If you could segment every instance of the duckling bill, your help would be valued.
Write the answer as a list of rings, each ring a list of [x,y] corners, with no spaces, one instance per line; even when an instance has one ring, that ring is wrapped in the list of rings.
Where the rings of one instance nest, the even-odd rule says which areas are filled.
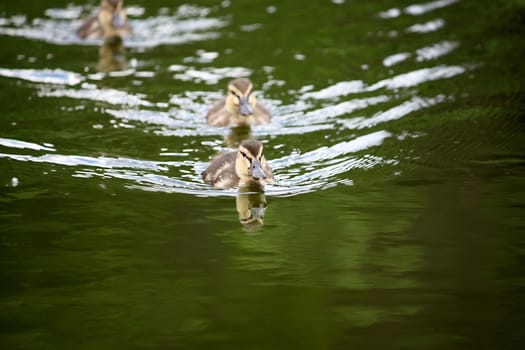
[[[121,37],[130,35],[132,32],[132,28],[126,20],[126,14],[123,8],[123,0],[101,0],[100,8],[97,14],[86,19],[76,32],[78,36],[83,39],[93,39],[108,38],[116,36]]]
[[[263,144],[254,140],[246,140],[241,143],[238,150],[220,155],[214,158],[202,175],[204,181],[217,188],[230,188],[248,184],[252,184],[273,183],[273,176],[271,168],[269,167],[263,154]]]
[[[208,124],[216,126],[243,126],[269,123],[271,117],[269,111],[261,104],[257,102],[256,98],[252,93],[253,84],[249,79],[243,78],[232,80],[228,85],[228,92],[226,96],[215,104],[209,111],[207,115],[207,120]]]

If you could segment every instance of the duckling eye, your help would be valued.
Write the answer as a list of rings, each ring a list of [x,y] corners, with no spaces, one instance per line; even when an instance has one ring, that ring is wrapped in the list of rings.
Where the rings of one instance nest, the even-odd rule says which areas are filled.
[[[230,93],[235,96],[235,97],[240,98],[233,90],[230,90]]]
[[[245,158],[250,161],[251,164],[252,161],[253,160],[242,151],[240,151],[241,155]]]

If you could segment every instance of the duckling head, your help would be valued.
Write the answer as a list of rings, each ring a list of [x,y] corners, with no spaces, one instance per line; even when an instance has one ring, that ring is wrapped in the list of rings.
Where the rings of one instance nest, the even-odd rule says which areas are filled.
[[[264,180],[269,176],[265,173],[266,161],[263,154],[263,145],[259,141],[251,140],[245,140],[240,144],[235,163],[236,172],[240,179],[240,183],[257,182]]]
[[[100,21],[104,24],[109,25],[116,29],[122,28],[126,25],[125,20],[125,15],[123,11],[123,0],[101,0],[101,10],[99,16]]]
[[[253,115],[254,108],[257,102],[255,96],[251,94],[252,84],[250,80],[245,78],[240,78],[234,80],[229,83],[228,88],[228,94],[226,98],[226,102],[230,110],[241,116],[247,117]]]

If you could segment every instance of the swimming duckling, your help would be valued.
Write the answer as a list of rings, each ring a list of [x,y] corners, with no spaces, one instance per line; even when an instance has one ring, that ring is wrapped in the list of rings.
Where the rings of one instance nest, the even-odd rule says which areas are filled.
[[[208,111],[207,120],[208,124],[216,126],[239,126],[261,124],[267,124],[270,120],[270,114],[268,110],[258,102],[255,97],[251,92],[252,88],[251,80],[244,78],[234,80],[229,83],[227,96],[219,101]]]
[[[107,38],[115,36],[121,37],[130,35],[132,32],[132,28],[129,23],[126,22],[126,14],[123,8],[123,0],[101,0],[100,9],[97,15],[88,17],[76,32],[79,37],[83,39],[94,39]]]
[[[254,140],[245,140],[240,145],[238,151],[235,151],[219,155],[212,160],[207,168],[202,174],[203,180],[208,183],[217,188],[228,188],[255,183],[273,183],[273,175],[271,169],[267,163],[263,154],[263,144]]]

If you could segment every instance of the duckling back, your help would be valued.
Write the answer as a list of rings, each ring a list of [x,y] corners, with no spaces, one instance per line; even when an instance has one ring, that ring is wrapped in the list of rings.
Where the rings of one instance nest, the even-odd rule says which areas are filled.
[[[216,156],[202,174],[203,180],[213,186],[219,188],[229,188],[238,186],[240,179],[235,170],[235,164],[237,156],[237,152],[235,151]]]
[[[235,108],[228,104],[227,98],[223,98],[215,103],[209,110],[206,117],[207,123],[214,126],[225,127],[223,126],[244,127],[251,125],[267,124],[270,122],[271,116],[270,112],[262,105],[258,102],[255,102],[253,106],[253,113],[248,116],[241,115]]]
[[[83,22],[81,26],[77,29],[76,34],[82,39],[86,39],[97,38],[102,37],[102,29],[98,20],[98,16],[90,16]]]

